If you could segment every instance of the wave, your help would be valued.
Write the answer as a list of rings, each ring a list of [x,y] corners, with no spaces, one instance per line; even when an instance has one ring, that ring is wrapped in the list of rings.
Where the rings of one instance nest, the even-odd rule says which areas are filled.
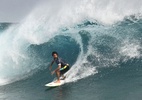
[[[71,70],[67,73],[68,77],[67,82],[76,81],[80,79],[97,73],[97,67],[102,67],[119,66],[120,61],[125,62],[130,59],[137,58],[141,58],[141,34],[142,30],[141,25],[141,2],[140,0],[138,6],[134,6],[136,1],[128,2],[127,0],[123,1],[115,1],[109,0],[109,2],[105,0],[101,1],[97,0],[85,1],[87,0],[77,1],[71,1],[61,0],[58,6],[52,6],[59,2],[51,1],[48,3],[41,4],[36,8],[19,24],[13,25],[7,30],[0,34],[0,48],[0,85],[5,85],[24,78],[28,77],[37,71],[47,68],[51,60],[51,52],[55,50],[58,51],[61,57],[66,59],[72,66]]]

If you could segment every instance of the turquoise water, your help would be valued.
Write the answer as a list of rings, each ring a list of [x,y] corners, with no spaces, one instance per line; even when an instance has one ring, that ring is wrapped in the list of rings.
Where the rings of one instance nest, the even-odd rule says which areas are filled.
[[[39,100],[71,100],[75,99],[90,100],[94,99],[99,100],[122,100],[120,99],[127,100],[140,100],[142,96],[141,94],[142,90],[141,83],[142,79],[141,76],[142,70],[141,66],[137,64],[139,60],[135,60],[131,66],[127,63],[124,64],[117,68],[106,68],[98,69],[99,73],[76,82],[66,84],[62,86],[55,88],[51,88],[43,87],[45,86],[43,85],[53,79],[48,76],[49,75],[48,71],[42,71],[37,73],[28,79],[13,83],[9,85],[4,86],[0,88],[1,95],[1,99],[14,100],[32,100],[30,99]]]
[[[59,35],[55,37],[48,42],[39,45],[33,44],[29,46],[26,50],[28,57],[35,60],[34,64],[41,68],[36,68],[31,71],[29,75],[21,79],[16,80],[13,82],[6,85],[0,87],[0,98],[8,100],[32,100],[30,99],[39,100],[73,100],[75,99],[90,100],[94,99],[95,100],[140,100],[142,97],[141,92],[142,94],[142,76],[141,57],[138,56],[141,55],[141,48],[136,52],[139,52],[139,55],[135,57],[130,57],[129,53],[131,49],[133,50],[133,48],[130,48],[129,49],[128,55],[120,55],[120,51],[118,51],[122,45],[120,39],[124,38],[122,30],[120,33],[119,29],[123,28],[125,32],[128,26],[133,30],[138,30],[132,34],[126,33],[132,37],[137,40],[141,43],[141,37],[139,33],[141,29],[135,26],[140,23],[135,23],[130,26],[128,24],[124,26],[123,22],[117,26],[110,28],[102,30],[99,32],[106,30],[109,32],[114,30],[118,31],[119,39],[115,38],[114,36],[110,36],[110,34],[98,36],[95,40],[93,39],[91,40],[91,36],[87,34],[94,34],[94,27],[101,28],[105,26],[92,25],[90,26],[93,30],[93,32],[81,30],[78,32],[82,39],[83,46],[83,50],[87,52],[87,47],[91,44],[100,56],[91,54],[87,55],[87,63],[83,63],[79,69],[84,69],[79,71],[81,72],[76,73],[76,68],[80,65],[76,66],[72,66],[72,70],[76,75],[71,77],[76,81],[72,82],[71,78],[68,79],[69,83],[67,83],[62,86],[55,88],[50,88],[43,86],[47,83],[51,81],[56,76],[51,76],[49,71],[47,62],[51,62],[51,54],[52,50],[58,50],[60,56],[68,61],[72,65],[74,65],[81,50],[78,43],[76,43],[74,39],[69,36]],[[88,71],[90,67],[92,71],[95,66],[95,72]],[[82,74],[83,72],[86,76],[81,78]],[[71,75],[74,73],[69,73],[69,77]],[[131,44],[127,44],[128,47]],[[54,64],[54,69],[56,66]]]
[[[72,1],[67,1],[70,3],[60,2],[56,7],[52,6],[56,2],[51,2],[42,6],[39,6],[35,9],[24,19],[19,24],[5,23],[1,23],[0,30],[0,99],[3,100],[75,100],[79,99],[84,100],[141,100],[142,96],[142,59],[142,22],[140,5],[135,6],[135,2],[129,2],[127,6],[124,0],[122,5],[121,1],[112,1],[108,2],[95,0],[89,1]],[[55,75],[52,76],[48,68],[52,59],[51,52],[56,50],[61,58],[65,59],[70,64],[71,68],[67,74],[66,83],[60,87],[52,88],[45,87],[44,85],[54,79]],[[55,63],[52,70],[53,70],[57,67]],[[129,11],[125,11],[126,7]],[[140,0],[138,4],[141,4]]]
[[[2,32],[8,28],[11,24],[12,23],[0,23],[0,32]]]

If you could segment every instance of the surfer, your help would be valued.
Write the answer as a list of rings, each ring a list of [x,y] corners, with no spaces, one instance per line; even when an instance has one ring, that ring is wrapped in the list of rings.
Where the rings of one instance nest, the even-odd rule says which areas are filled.
[[[58,57],[58,53],[54,51],[53,53],[52,51],[53,62],[52,60],[50,67],[49,68],[51,71],[53,63],[55,62],[58,66],[55,70],[51,72],[52,76],[55,72],[56,74],[57,79],[56,83],[60,83],[60,76],[64,77],[62,78],[65,79],[64,73],[66,73],[69,69],[69,64],[65,62],[62,58]]]

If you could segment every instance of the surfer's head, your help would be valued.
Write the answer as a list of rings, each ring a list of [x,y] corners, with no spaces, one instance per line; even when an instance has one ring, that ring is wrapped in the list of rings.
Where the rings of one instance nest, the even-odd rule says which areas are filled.
[[[58,58],[58,54],[55,50],[53,53],[52,51],[52,55],[54,58]]]

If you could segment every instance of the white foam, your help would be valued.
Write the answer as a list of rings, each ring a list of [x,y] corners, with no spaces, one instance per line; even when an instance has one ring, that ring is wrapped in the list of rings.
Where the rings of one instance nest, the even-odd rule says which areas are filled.
[[[131,58],[139,58],[141,56],[140,49],[142,49],[139,42],[137,41],[131,41],[125,40],[123,43],[121,48],[120,49],[120,53],[123,57],[124,56]]]
[[[112,24],[118,21],[124,20],[122,19],[126,16],[128,16],[134,14],[141,13],[142,11],[142,1],[137,0],[131,0],[131,2],[128,0],[108,0],[73,0],[64,0],[56,1],[58,0],[53,0],[48,3],[46,3],[42,4],[33,10],[26,18],[22,20],[20,25],[13,26],[11,27],[6,31],[2,33],[1,32],[0,39],[1,40],[0,45],[1,49],[0,50],[0,78],[2,83],[9,83],[8,80],[15,79],[23,74],[23,75],[29,73],[30,71],[39,67],[38,65],[35,65],[32,63],[37,61],[33,59],[31,59],[27,56],[26,51],[27,47],[31,44],[41,44],[45,42],[47,42],[52,38],[57,35],[60,34],[59,30],[63,27],[70,27],[75,25],[86,19],[94,19],[104,24]],[[96,74],[96,70],[94,66],[89,65],[88,67],[82,64],[86,63],[86,58],[84,58],[85,54],[83,54],[83,49],[80,37],[75,34],[71,34],[70,36],[71,36],[80,44],[81,52],[79,56],[77,61],[74,66],[76,73],[69,76],[75,80],[94,74],[95,72]],[[134,57],[139,55],[138,49],[139,47],[132,44],[130,45],[132,46],[124,46],[121,51],[123,51],[121,53],[129,56]],[[131,53],[128,53],[128,49],[130,49],[131,47]],[[81,71],[81,73],[78,72]]]
[[[90,51],[91,49],[88,50],[87,53],[84,53],[82,45],[81,46],[81,51],[76,63],[74,64],[67,74],[67,79],[66,80],[67,84],[69,82],[74,82],[79,80],[83,78],[85,78],[91,75],[93,75],[99,72],[96,70],[96,66],[91,65],[87,60],[87,56],[93,51]],[[92,47],[87,47],[90,48]]]

